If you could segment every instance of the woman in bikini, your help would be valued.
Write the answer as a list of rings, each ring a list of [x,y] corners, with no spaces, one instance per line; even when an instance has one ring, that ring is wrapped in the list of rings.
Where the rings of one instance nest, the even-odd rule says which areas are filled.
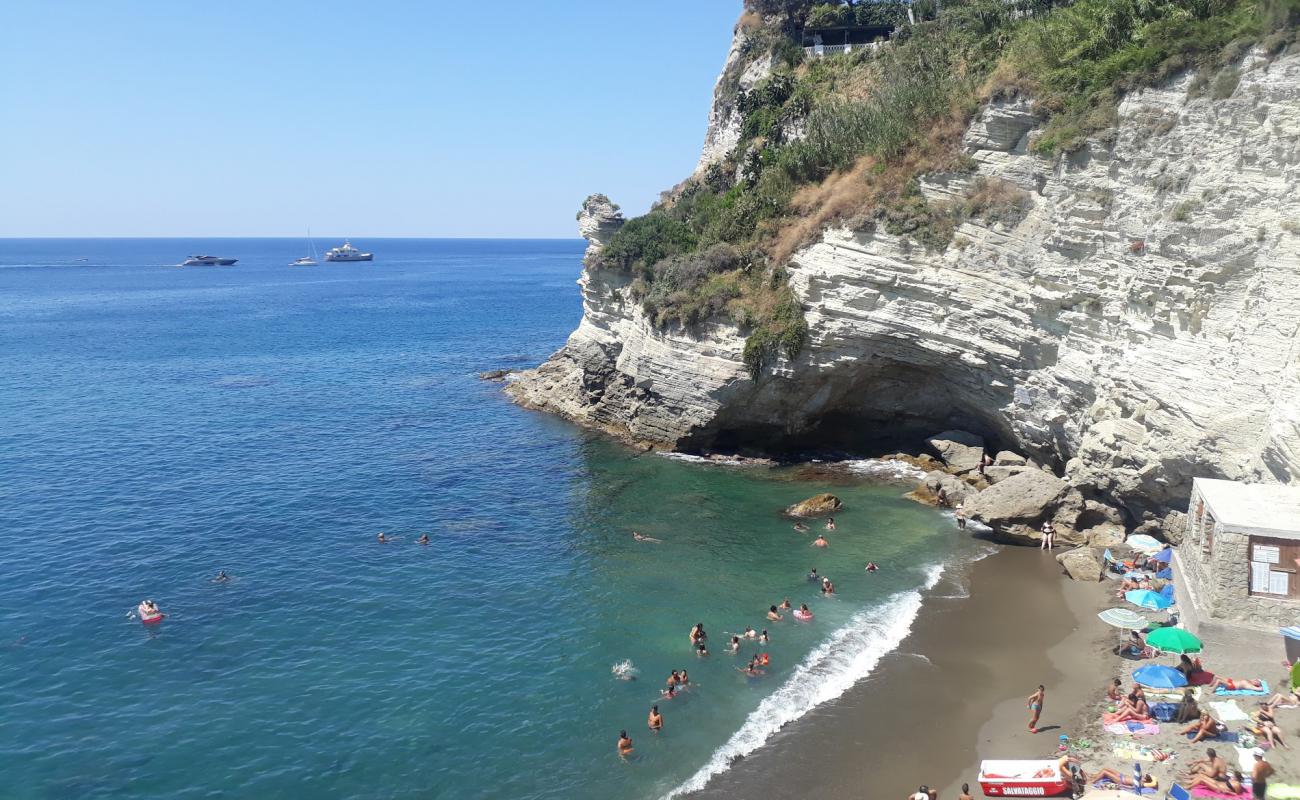
[[[1125,703],[1117,712],[1113,722],[1141,721],[1145,722],[1150,719],[1150,710],[1145,698],[1136,694],[1130,694]]]
[[[1243,777],[1241,771],[1237,770],[1221,779],[1200,774],[1195,776],[1191,781],[1188,788],[1193,789],[1200,786],[1222,794],[1233,795],[1240,795],[1243,791]]]
[[[1219,732],[1219,724],[1206,712],[1203,711],[1199,719],[1179,732],[1183,735],[1196,733],[1191,741],[1194,744],[1216,737]]]
[[[1282,732],[1276,723],[1276,720],[1268,706],[1263,706],[1252,715],[1254,721],[1257,734],[1267,739],[1270,745],[1274,747],[1280,746],[1285,749],[1290,749],[1282,737]]]

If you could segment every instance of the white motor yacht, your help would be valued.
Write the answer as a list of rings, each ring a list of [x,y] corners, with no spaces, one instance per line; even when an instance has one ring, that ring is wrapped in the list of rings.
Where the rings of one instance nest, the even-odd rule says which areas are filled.
[[[325,256],[326,261],[348,262],[373,261],[373,254],[362,252],[350,244],[350,241],[346,241],[342,246],[328,250]]]
[[[180,266],[227,266],[234,265],[238,259],[220,257],[208,255],[192,255],[182,262]]]

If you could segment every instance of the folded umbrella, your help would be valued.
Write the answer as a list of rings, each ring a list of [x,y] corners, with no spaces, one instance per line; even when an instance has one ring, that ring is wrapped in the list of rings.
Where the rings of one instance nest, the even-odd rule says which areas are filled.
[[[1185,676],[1177,670],[1171,667],[1160,665],[1147,665],[1134,670],[1133,677],[1136,682],[1144,686],[1163,689],[1178,688],[1185,687],[1188,682]]]
[[[1164,652],[1180,654],[1201,652],[1203,644],[1199,638],[1184,629],[1171,627],[1155,629],[1146,638],[1147,644]]]
[[[1149,590],[1130,590],[1123,595],[1127,601],[1141,607],[1159,610],[1166,609],[1173,605],[1173,600],[1157,592]]]

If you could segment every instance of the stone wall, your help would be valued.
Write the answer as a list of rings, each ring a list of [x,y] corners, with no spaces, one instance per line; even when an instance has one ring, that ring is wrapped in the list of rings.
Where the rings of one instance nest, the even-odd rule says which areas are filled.
[[[1215,528],[1212,552],[1204,555],[1201,542],[1185,541],[1179,550],[1184,580],[1190,581],[1198,604],[1198,615],[1200,622],[1241,623],[1263,630],[1271,630],[1300,623],[1300,601],[1279,597],[1251,595],[1249,589],[1249,536],[1226,529],[1220,524]]]

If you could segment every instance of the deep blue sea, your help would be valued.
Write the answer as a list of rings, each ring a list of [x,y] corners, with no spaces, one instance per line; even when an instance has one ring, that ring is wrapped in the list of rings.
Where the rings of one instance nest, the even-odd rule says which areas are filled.
[[[0,240],[0,798],[656,798],[698,785],[781,727],[860,680],[904,636],[922,601],[921,589],[971,554],[947,517],[899,499],[899,489],[855,479],[802,479],[800,470],[743,468],[633,452],[549,416],[513,407],[478,371],[535,365],[560,345],[579,319],[579,241],[370,240],[353,242],[377,254],[374,263],[289,268],[305,243],[289,239],[112,240]],[[777,513],[789,503],[828,488],[847,502],[828,550],[816,550]],[[814,609],[812,622],[765,622],[764,610],[785,597]],[[724,653],[725,632],[768,627],[772,643]],[[672,668],[689,669],[691,690],[661,702],[658,691]],[[230,268],[177,268],[191,252],[238,257]],[[759,650],[771,654],[769,674],[750,679],[735,667]],[[697,620],[710,632],[711,656],[693,656],[686,635]],[[131,612],[147,596],[169,616],[159,625],[144,626]],[[836,581],[838,593],[825,599],[803,577],[812,565]],[[662,734],[646,730],[646,712],[657,701],[666,720]],[[615,754],[620,728],[635,740],[630,759]],[[638,680],[617,680],[613,666],[632,661]],[[636,543],[632,529],[663,541]],[[868,576],[867,558],[886,568]]]

